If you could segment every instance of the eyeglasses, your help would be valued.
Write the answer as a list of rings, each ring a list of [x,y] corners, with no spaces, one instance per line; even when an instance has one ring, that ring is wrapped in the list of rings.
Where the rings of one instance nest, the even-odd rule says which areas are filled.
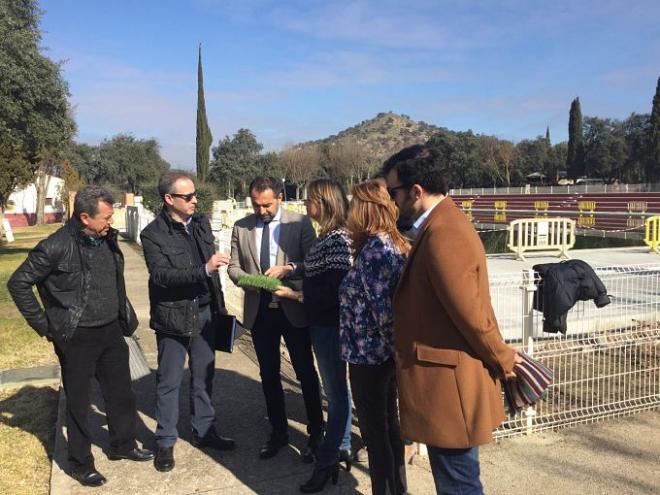
[[[391,198],[394,199],[397,190],[409,188],[409,186],[405,185],[399,185],[401,186],[396,186],[391,188],[387,188],[387,190]]]
[[[194,192],[187,194],[173,193],[169,193],[170,196],[179,198],[183,199],[187,202],[189,202],[198,194],[195,192]]]

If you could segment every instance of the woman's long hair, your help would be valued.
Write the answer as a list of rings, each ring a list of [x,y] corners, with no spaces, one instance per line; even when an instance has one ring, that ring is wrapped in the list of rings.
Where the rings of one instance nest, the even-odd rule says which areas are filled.
[[[318,213],[317,221],[320,227],[319,236],[322,237],[334,230],[345,226],[348,207],[348,201],[344,189],[338,182],[328,179],[318,179],[309,184],[307,190],[307,197],[309,202],[313,202],[317,209]]]
[[[356,258],[367,241],[368,237],[383,233],[389,235],[398,251],[406,256],[410,248],[410,244],[398,230],[396,224],[398,217],[398,209],[381,181],[370,180],[356,185],[352,189],[352,196],[346,225],[352,244]]]

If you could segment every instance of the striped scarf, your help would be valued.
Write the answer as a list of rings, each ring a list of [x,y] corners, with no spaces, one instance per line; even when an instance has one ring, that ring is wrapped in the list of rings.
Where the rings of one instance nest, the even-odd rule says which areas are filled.
[[[522,351],[518,351],[523,361],[514,365],[515,379],[505,380],[503,385],[507,406],[511,415],[545,397],[547,389],[553,381],[553,372],[539,361],[533,359]]]

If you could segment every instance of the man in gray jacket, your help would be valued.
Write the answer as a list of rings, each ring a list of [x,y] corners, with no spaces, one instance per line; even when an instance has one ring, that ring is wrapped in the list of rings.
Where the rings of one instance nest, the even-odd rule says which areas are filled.
[[[323,422],[318,375],[314,365],[306,316],[302,304],[293,300],[278,300],[265,290],[245,290],[243,326],[250,329],[259,364],[263,390],[269,419],[272,428],[271,435],[261,449],[260,458],[267,459],[276,455],[281,448],[288,444],[288,425],[280,373],[280,340],[284,337],[296,375],[300,380],[309,424],[307,430],[310,436],[303,460],[307,462],[313,462],[313,455],[323,436]],[[251,182],[249,190],[254,213],[236,222],[233,228],[231,243],[231,258],[228,268],[228,276],[236,283],[241,275],[260,274],[281,279],[287,278],[295,284],[301,284],[304,258],[315,240],[315,232],[308,217],[280,208],[283,197],[281,184],[276,178],[258,177]]]

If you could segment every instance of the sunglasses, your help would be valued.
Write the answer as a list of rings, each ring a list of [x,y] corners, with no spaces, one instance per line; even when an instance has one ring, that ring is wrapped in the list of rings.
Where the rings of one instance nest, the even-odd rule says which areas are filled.
[[[183,199],[187,202],[190,202],[197,195],[196,192],[194,192],[187,194],[173,193],[169,193],[170,196]]]
[[[396,186],[391,188],[387,188],[387,190],[391,198],[394,199],[397,190],[402,189],[406,189],[410,187],[411,186],[403,185],[399,185],[401,186]]]

